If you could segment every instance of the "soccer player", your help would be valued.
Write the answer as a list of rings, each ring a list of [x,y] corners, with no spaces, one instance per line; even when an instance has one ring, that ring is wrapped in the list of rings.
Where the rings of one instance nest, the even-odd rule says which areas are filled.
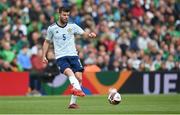
[[[76,109],[80,107],[76,104],[77,95],[78,96],[82,97],[86,95],[85,94],[81,89],[82,79],[83,66],[82,66],[79,58],[77,52],[75,45],[75,39],[74,35],[77,34],[79,34],[84,36],[87,38],[95,38],[96,36],[97,35],[93,32],[86,32],[81,28],[77,25],[73,23],[68,23],[68,21],[70,13],[70,8],[68,7],[63,7],[59,8],[59,20],[53,24],[49,26],[47,32],[47,36],[45,39],[43,46],[43,53],[42,60],[44,63],[48,63],[46,56],[50,43],[53,43],[55,55],[56,61],[57,59],[57,64],[59,67],[61,72],[65,74],[68,78],[70,82],[73,87],[71,90],[72,95],[71,98],[70,103],[68,108],[72,109]]]

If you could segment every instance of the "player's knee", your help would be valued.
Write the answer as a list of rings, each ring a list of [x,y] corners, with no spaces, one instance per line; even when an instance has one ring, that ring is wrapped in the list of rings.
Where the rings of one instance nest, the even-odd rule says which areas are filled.
[[[64,70],[64,74],[68,76],[69,76],[73,75],[73,71],[69,68],[67,68]]]

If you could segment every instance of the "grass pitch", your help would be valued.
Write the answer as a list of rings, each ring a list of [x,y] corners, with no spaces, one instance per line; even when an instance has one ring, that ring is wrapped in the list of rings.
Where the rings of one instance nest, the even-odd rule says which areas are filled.
[[[111,105],[108,103],[107,96],[87,96],[82,98],[78,98],[78,104],[80,105],[80,109],[72,110],[67,109],[68,103],[69,105],[70,96],[52,96],[30,97],[0,97],[0,114],[180,114],[180,96],[179,94],[177,95],[121,95],[122,97],[122,102],[118,105]]]

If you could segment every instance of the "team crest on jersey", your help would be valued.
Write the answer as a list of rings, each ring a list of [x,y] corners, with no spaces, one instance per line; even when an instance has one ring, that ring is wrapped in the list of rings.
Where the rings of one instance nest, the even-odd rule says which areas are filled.
[[[67,31],[69,33],[73,32],[72,31],[72,28],[68,28]]]

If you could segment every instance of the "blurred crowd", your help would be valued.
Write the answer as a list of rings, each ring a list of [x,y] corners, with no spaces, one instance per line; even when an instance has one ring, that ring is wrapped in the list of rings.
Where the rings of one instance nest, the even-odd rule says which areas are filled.
[[[58,20],[58,7],[65,5],[69,5],[71,8],[71,15],[69,21],[75,23],[81,27],[86,31],[93,31],[97,33],[97,39],[85,39],[81,36],[77,35],[76,45],[81,61],[85,67],[85,71],[91,71],[95,72],[104,71],[120,71],[124,69],[138,71],[180,71],[180,2],[177,0],[1,0],[0,3],[0,71],[21,71],[42,72],[49,66],[41,62],[42,50],[42,46],[48,26]],[[54,58],[53,47],[51,47],[46,57],[54,62]]]

